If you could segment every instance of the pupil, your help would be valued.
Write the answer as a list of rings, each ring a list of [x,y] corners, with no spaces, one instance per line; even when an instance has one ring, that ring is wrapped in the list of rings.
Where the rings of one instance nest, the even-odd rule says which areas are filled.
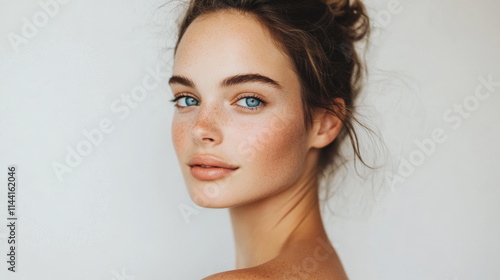
[[[258,101],[257,99],[253,98],[248,98],[248,100],[253,100],[249,102],[247,100],[247,104],[250,103],[249,105],[257,105],[255,103],[259,102]]]

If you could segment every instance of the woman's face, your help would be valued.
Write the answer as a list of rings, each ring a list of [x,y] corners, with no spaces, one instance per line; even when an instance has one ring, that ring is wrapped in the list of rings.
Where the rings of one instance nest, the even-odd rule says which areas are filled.
[[[175,103],[182,108],[175,108],[172,127],[172,139],[185,182],[192,200],[200,206],[217,208],[237,206],[258,200],[275,194],[295,184],[306,168],[306,156],[309,150],[308,137],[304,125],[304,117],[300,96],[300,85],[292,63],[275,45],[266,29],[251,17],[234,12],[224,11],[198,17],[187,29],[179,44],[174,62],[173,75],[170,84],[174,96],[187,95],[178,99]],[[212,155],[239,168],[222,178],[212,180],[200,179],[193,176],[189,163],[192,157],[199,154]]]

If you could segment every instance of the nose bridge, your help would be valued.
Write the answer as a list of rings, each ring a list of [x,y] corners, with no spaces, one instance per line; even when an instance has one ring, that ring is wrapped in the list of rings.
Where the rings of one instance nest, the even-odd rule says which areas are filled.
[[[205,102],[199,106],[198,114],[192,128],[193,137],[199,141],[220,141],[220,129],[223,124],[221,121],[222,110],[216,102],[209,103]]]
[[[193,128],[202,127],[209,128],[209,127],[214,125],[214,120],[213,116],[214,111],[213,106],[211,107],[205,105],[201,105]]]

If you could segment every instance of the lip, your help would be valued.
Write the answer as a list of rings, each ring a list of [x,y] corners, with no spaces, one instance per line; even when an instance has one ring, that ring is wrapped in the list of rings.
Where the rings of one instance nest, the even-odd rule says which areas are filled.
[[[240,167],[227,163],[220,159],[212,155],[194,155],[188,164],[191,168],[190,169],[192,176],[200,180],[208,181],[220,179],[229,175]],[[211,167],[201,167],[201,165],[209,166]]]
[[[196,155],[192,157],[188,164],[191,167],[196,166],[203,165],[211,167],[221,168],[234,170],[239,168],[239,167],[232,164],[227,163],[224,161],[212,155],[204,154],[199,154],[201,155]]]
[[[210,181],[220,179],[225,177],[229,175],[237,169],[230,169],[218,167],[211,168],[207,168],[195,165],[190,169],[192,176],[200,180],[205,181]]]

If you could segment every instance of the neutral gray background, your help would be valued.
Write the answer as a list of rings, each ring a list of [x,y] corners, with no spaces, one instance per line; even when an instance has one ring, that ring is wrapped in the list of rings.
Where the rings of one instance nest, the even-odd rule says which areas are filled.
[[[227,210],[195,208],[186,191],[170,137],[173,106],[168,101],[171,94],[166,83],[172,64],[172,52],[166,49],[173,44],[176,18],[180,10],[172,10],[173,5],[156,10],[163,1],[116,0],[108,1],[62,1],[48,16],[41,4],[51,1],[14,1],[0,0],[0,168],[0,279],[137,279],[199,279],[214,273],[234,268],[234,244]],[[430,0],[366,1],[375,29],[367,59],[371,75],[360,100],[360,110],[382,135],[391,156],[385,171],[377,173],[375,180],[360,180],[351,169],[337,194],[329,203],[334,214],[325,209],[325,223],[350,278],[354,280],[423,280],[499,279],[500,275],[500,218],[500,180],[498,174],[500,151],[500,86],[492,87],[490,96],[474,104],[474,93],[482,77],[500,82],[500,5],[498,1]],[[17,214],[18,218],[18,260],[16,273],[7,272],[7,212],[6,167],[12,163],[18,166]],[[87,141],[82,131],[96,130],[106,118],[114,128],[59,180],[52,166],[53,162],[66,164],[67,148],[75,149]],[[157,87],[146,90],[127,115],[117,109],[126,105],[122,99],[139,93],[143,80],[152,78]],[[431,138],[435,129],[440,129],[446,139],[425,156],[415,142]],[[467,118],[449,111],[462,102],[467,102]],[[35,21],[39,25],[23,34],[23,27]],[[385,182],[371,194],[372,182]],[[191,217],[182,216],[180,209],[193,211]],[[400,176],[401,180],[389,186],[393,176]],[[447,112],[456,119],[452,122],[443,117]],[[410,162],[411,169],[400,167],[404,161]],[[156,79],[152,75],[158,68],[163,69]],[[25,38],[18,46],[11,40]]]

